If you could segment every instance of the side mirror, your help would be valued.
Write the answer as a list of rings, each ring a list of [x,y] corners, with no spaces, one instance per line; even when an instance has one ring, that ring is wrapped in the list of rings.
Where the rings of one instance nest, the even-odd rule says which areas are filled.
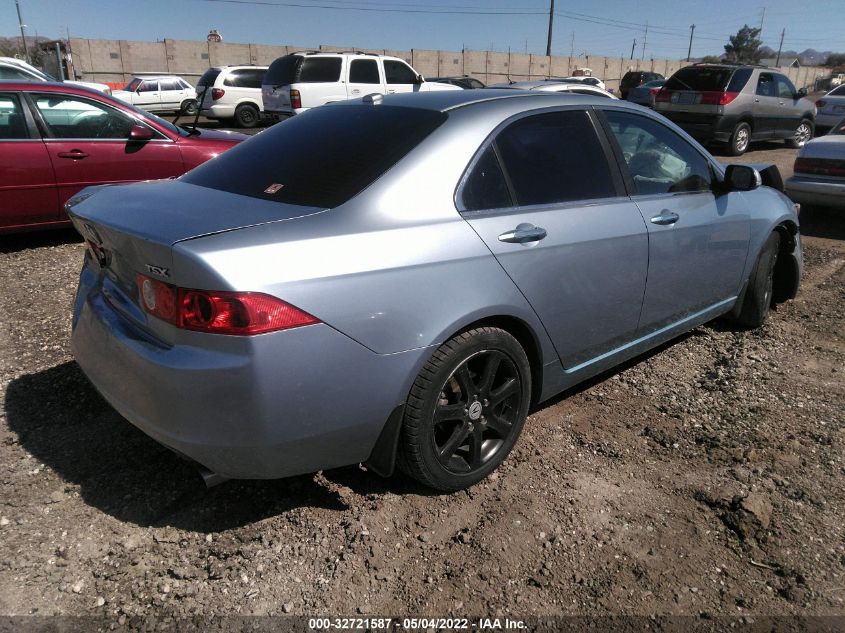
[[[797,91],[796,95],[797,93],[798,98],[802,98],[806,96],[807,96],[808,92],[806,88],[801,88]]]
[[[153,138],[154,134],[150,128],[139,124],[136,124],[131,127],[129,135],[129,140],[134,141],[147,141]]]
[[[732,164],[727,166],[725,173],[724,186],[724,191],[750,191],[755,189],[762,185],[762,178],[759,172],[754,168],[748,165],[736,164]]]

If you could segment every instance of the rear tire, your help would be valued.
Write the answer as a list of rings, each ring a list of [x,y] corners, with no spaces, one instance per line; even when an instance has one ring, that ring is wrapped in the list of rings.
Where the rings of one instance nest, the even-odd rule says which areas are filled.
[[[198,109],[197,100],[189,99],[182,102],[178,114],[188,116],[196,116]]]
[[[814,132],[813,122],[807,119],[802,119],[793,137],[791,137],[785,140],[787,147],[795,149],[803,147],[806,143],[808,141],[813,138]]]
[[[762,249],[748,280],[745,292],[738,307],[734,309],[729,317],[731,321],[743,328],[750,329],[756,329],[764,323],[773,303],[774,273],[780,246],[780,236],[777,232],[773,232],[766,241]]]
[[[254,106],[249,104],[242,104],[237,107],[235,111],[235,121],[239,127],[246,128],[253,128],[258,124],[260,116],[258,109]]]
[[[733,156],[739,156],[745,153],[750,145],[751,137],[751,126],[746,122],[740,122],[735,127],[728,143],[728,153]]]
[[[500,465],[511,451],[521,432],[531,400],[531,373],[527,355],[517,340],[506,331],[491,327],[481,327],[459,334],[439,347],[420,372],[407,399],[399,447],[399,466],[404,472],[424,485],[443,491],[454,491],[466,488],[483,479]]]

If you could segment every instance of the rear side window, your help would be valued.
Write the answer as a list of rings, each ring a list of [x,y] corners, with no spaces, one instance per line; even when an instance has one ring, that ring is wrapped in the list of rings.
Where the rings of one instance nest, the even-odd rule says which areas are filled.
[[[39,78],[21,69],[13,68],[6,66],[0,66],[0,79],[13,80],[23,80],[30,81],[39,79]]]
[[[481,156],[467,179],[462,190],[462,198],[463,206],[466,211],[471,211],[495,209],[511,207],[513,205],[508,187],[498,159],[492,145],[490,145]]]
[[[198,88],[209,86],[210,87],[214,86],[215,81],[221,72],[221,69],[209,68],[201,77],[198,82],[197,85]]]
[[[0,94],[0,139],[26,139],[30,137],[24,116],[17,96],[9,94]]]
[[[174,79],[168,80],[160,80],[160,86],[162,91],[178,91],[183,89],[183,88],[179,81]]]
[[[301,83],[325,83],[336,82],[340,80],[342,61],[342,57],[305,57],[300,67],[298,75],[294,81]]]
[[[224,85],[232,87],[260,89],[266,70],[262,69],[240,69],[231,71],[224,79]]]
[[[351,61],[349,79],[350,83],[357,83],[380,84],[380,80],[377,62],[373,59],[361,60],[360,59]]]
[[[679,70],[667,80],[666,88],[670,90],[689,90],[701,92],[708,91],[724,92],[733,73],[733,68],[717,67],[687,67]]]
[[[583,111],[564,111],[531,116],[518,120],[500,133],[496,140],[504,168],[511,181],[518,206],[524,206],[613,197],[616,193],[608,163],[593,125],[587,113]]]
[[[275,60],[269,67],[264,79],[264,83],[276,87],[289,85],[294,82],[294,79],[299,67],[302,63],[304,58],[300,55],[286,55]]]
[[[754,72],[751,68],[740,68],[735,71],[731,79],[727,88],[727,92],[741,92]]]
[[[329,208],[342,204],[371,184],[407,154],[447,119],[446,113],[422,109],[380,105],[344,105],[315,108],[262,132],[183,176],[183,181],[200,186],[267,200],[299,205]]]
[[[408,65],[402,62],[391,60],[384,60],[384,66],[386,83],[391,84],[414,84],[417,80],[417,75]]]

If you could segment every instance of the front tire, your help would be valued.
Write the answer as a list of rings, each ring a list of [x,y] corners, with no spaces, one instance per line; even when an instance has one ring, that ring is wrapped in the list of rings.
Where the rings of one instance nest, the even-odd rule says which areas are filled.
[[[745,292],[738,307],[731,312],[730,319],[742,328],[755,329],[763,325],[773,302],[774,273],[780,246],[780,236],[777,232],[773,232],[766,241],[762,249],[748,280]]]
[[[812,139],[814,134],[814,127],[812,121],[803,118],[802,120],[793,136],[785,140],[787,147],[795,149],[803,147],[806,143],[808,141]]]
[[[248,104],[242,104],[235,109],[235,121],[239,127],[246,128],[253,128],[258,124],[260,115],[258,110],[255,106]]]
[[[483,479],[503,462],[518,439],[526,418],[531,398],[531,373],[527,355],[517,340],[507,332],[499,328],[481,327],[459,334],[439,347],[420,372],[407,399],[399,450],[399,466],[407,474],[426,486],[444,491],[454,491],[466,488]]]
[[[735,127],[728,144],[728,151],[731,156],[740,156],[746,152],[750,144],[752,131],[750,125],[746,122],[740,122]]]

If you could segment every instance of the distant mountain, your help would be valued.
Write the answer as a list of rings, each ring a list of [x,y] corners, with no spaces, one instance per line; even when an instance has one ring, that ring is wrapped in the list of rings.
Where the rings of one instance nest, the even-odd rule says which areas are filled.
[[[781,52],[781,58],[787,58],[792,59],[797,57],[802,65],[822,65],[826,62],[828,57],[834,51],[826,51],[820,52],[812,48],[799,52],[792,50],[785,50]],[[777,56],[777,50],[767,46],[762,46],[760,50],[762,54],[761,58],[772,58]]]

